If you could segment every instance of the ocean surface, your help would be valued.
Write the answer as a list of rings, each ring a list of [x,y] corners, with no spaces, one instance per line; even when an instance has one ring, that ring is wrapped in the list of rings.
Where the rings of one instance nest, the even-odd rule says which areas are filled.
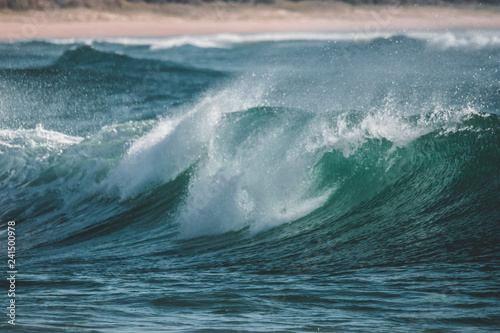
[[[2,265],[0,331],[46,332],[500,332],[500,31],[411,32],[407,33],[295,33],[137,38],[50,39],[0,43],[0,242]],[[15,221],[16,275],[16,326],[8,323],[7,222]]]

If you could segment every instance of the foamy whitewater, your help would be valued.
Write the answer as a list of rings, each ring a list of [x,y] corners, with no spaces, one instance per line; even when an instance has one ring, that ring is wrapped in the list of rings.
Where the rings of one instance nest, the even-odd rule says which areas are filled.
[[[7,222],[16,221],[16,327],[5,314],[0,329],[24,332],[424,332],[489,332],[500,330],[500,70],[500,31],[423,32],[401,33],[292,33],[134,38],[55,39],[0,43],[0,243],[7,262]]]

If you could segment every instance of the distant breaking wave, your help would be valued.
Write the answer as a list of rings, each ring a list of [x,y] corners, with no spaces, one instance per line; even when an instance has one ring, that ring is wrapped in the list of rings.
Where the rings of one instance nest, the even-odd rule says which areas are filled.
[[[132,46],[148,46],[152,51],[185,46],[192,46],[200,48],[230,48],[240,44],[264,42],[305,41],[352,41],[357,42],[370,41],[381,38],[388,38],[396,36],[405,36],[423,41],[431,47],[443,49],[456,48],[468,48],[479,49],[500,46],[500,37],[498,31],[460,31],[434,32],[424,31],[402,32],[378,32],[282,32],[272,33],[238,34],[190,35],[185,36],[152,38],[144,37],[114,37],[76,38],[40,39],[38,40],[56,44],[78,44],[93,45],[97,43],[105,43]]]

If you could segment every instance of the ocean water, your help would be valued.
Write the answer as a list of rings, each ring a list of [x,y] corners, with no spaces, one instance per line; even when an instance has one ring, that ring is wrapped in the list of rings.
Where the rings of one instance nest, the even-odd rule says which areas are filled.
[[[38,332],[488,332],[500,331],[500,31],[444,31],[376,34],[329,33],[190,36],[168,38],[52,39],[0,43],[0,242],[2,254],[1,331]],[[7,222],[15,221],[16,271],[16,326],[8,323]]]

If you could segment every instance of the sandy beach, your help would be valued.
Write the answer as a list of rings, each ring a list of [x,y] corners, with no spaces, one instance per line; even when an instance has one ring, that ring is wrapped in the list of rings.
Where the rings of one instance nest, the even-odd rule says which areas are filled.
[[[210,3],[197,6],[174,4],[158,6],[131,3],[117,10],[101,10],[80,8],[68,9],[49,8],[45,10],[33,11],[16,11],[4,10],[0,12],[0,39],[23,39],[79,37],[152,37],[225,33],[240,33],[310,31],[358,31],[362,32],[455,29],[500,29],[500,7],[436,7],[380,6],[354,6],[338,3],[310,2],[295,3],[280,1],[273,5],[258,6],[224,3]]]

